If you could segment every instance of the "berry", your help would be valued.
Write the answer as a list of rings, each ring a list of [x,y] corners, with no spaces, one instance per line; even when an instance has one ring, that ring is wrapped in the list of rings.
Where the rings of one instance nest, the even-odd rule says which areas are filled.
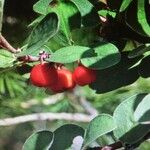
[[[96,79],[96,70],[93,70],[86,67],[82,65],[80,65],[74,70],[73,77],[74,80],[78,85],[82,86],[87,85],[94,82]]]
[[[73,77],[72,72],[68,70],[63,68],[64,69],[59,69],[57,70],[58,76],[58,80],[54,85],[50,86],[50,88],[53,92],[58,93],[58,92],[62,92],[69,89],[73,89],[75,86],[76,85],[73,79]]]
[[[39,64],[34,66],[31,71],[30,78],[31,83],[36,86],[41,87],[46,87],[56,83],[58,79],[57,72],[54,66],[53,66],[48,63],[43,63],[45,64]]]

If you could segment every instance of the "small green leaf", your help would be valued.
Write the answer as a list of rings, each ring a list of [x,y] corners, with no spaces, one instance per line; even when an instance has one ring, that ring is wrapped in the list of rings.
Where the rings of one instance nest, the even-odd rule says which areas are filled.
[[[65,125],[64,125],[54,131],[54,141],[51,147],[50,146],[50,150],[57,150],[62,149],[60,150],[65,150],[71,146],[73,141],[75,137],[80,136],[82,136],[83,138],[84,134],[84,129],[79,126],[71,124],[67,124]]]
[[[57,33],[59,25],[59,23],[57,15],[55,13],[51,13],[47,15],[46,15],[42,21],[34,28],[30,36],[29,37],[27,49],[25,50],[20,53],[19,52],[19,56],[26,55],[36,55],[42,50],[40,49],[44,44],[45,46],[45,43]]]
[[[13,54],[5,50],[1,49],[0,50],[0,68],[4,68],[13,66],[13,62],[17,59],[13,56]]]
[[[98,11],[98,13],[100,16],[107,17],[107,15],[109,15],[113,17],[114,19],[116,16],[116,12],[108,10],[102,10]]]
[[[148,94],[148,96],[147,94],[139,104],[134,113],[135,120],[141,123],[144,122],[150,121],[150,94]]]
[[[40,0],[35,4],[33,6],[33,10],[38,13],[41,14],[46,15],[49,5],[53,0]]]
[[[150,125],[141,125],[138,121],[134,116],[134,113],[138,107],[138,106],[143,100],[147,94],[138,94],[140,95],[135,95],[122,102],[116,109],[113,116],[115,121],[117,125],[117,127],[115,131],[114,129],[114,134],[117,139],[119,139],[124,142],[129,143],[134,143],[141,139],[144,136],[148,133],[150,129]]]
[[[41,131],[40,131],[33,134],[27,139],[23,146],[23,150],[48,150],[48,149],[52,143],[53,141],[53,133],[49,131],[45,130]]]
[[[132,1],[133,0],[123,0],[120,8],[120,12],[125,11],[125,9],[129,6]]]
[[[84,53],[81,60],[82,64],[83,64],[88,67],[90,68],[97,69],[104,69],[112,66],[116,64],[120,61],[121,57],[120,52],[119,54],[118,48],[114,45],[110,43],[100,43],[98,46],[93,48],[94,50],[93,54],[92,51],[88,51]]]
[[[83,145],[84,147],[89,145],[90,143],[94,141],[99,137],[108,133],[112,131],[116,128],[115,121],[114,123],[113,117],[107,114],[100,114],[100,115],[94,118],[90,123],[86,131],[85,137],[84,140],[84,145]]]

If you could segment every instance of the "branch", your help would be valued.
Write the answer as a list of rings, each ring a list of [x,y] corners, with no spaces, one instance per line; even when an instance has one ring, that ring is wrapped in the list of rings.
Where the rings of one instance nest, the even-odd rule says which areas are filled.
[[[97,109],[93,107],[91,103],[87,100],[82,91],[83,90],[79,90],[75,89],[73,94],[75,95],[76,99],[78,99],[78,100],[80,104],[88,114],[93,116],[94,117],[95,117],[99,114],[97,110],[95,110]]]
[[[123,147],[122,141],[121,143],[120,141],[115,143],[114,143],[107,146],[101,147],[89,148],[86,150],[115,150]]]
[[[10,118],[0,119],[0,126],[7,126],[14,125],[22,123],[37,121],[42,121],[46,120],[50,121],[59,120],[63,120],[79,122],[90,122],[93,118],[93,116],[83,114],[79,113],[34,113],[36,114],[32,114],[20,116],[12,118]]]
[[[37,99],[32,99],[28,101],[24,102],[21,103],[21,107],[27,109],[33,106],[38,105],[42,103],[44,105],[51,105],[55,104],[64,98],[64,94],[62,93],[58,93],[60,94],[56,94],[43,99],[42,102],[37,101]]]
[[[10,44],[0,33],[0,47],[1,47],[13,53],[17,53],[20,52],[20,49],[16,49],[12,46]]]

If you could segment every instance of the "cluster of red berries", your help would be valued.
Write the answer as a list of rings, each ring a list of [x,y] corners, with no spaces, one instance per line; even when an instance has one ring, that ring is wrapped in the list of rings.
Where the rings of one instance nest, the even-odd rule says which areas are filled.
[[[96,70],[93,70],[86,67],[82,65],[80,65],[77,67],[75,69],[73,73],[69,70],[67,68],[63,67],[58,68],[51,64],[47,63],[42,63],[44,64],[39,64],[34,66],[31,71],[30,78],[31,83],[36,86],[41,87],[45,87],[55,93],[64,92],[65,90],[69,90],[74,88],[76,85],[77,84],[81,86],[87,85],[94,82],[96,79]]]

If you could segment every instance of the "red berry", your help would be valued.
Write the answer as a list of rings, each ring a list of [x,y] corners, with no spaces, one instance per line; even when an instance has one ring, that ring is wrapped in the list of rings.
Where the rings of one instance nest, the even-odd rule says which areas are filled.
[[[54,66],[52,66],[48,63],[43,63],[45,64],[39,64],[34,66],[31,71],[30,78],[32,84],[39,87],[46,87],[56,83],[58,79],[57,72]]]
[[[77,84],[81,86],[87,85],[94,82],[96,79],[96,70],[93,70],[86,67],[82,65],[80,65],[74,70],[73,77],[74,79]]]
[[[68,89],[73,89],[75,86],[76,85],[73,79],[73,77],[72,72],[66,69],[61,69],[59,70],[59,69],[57,70],[58,76],[58,80],[54,85],[50,86],[50,89],[54,92],[59,93],[57,92],[62,92]]]

